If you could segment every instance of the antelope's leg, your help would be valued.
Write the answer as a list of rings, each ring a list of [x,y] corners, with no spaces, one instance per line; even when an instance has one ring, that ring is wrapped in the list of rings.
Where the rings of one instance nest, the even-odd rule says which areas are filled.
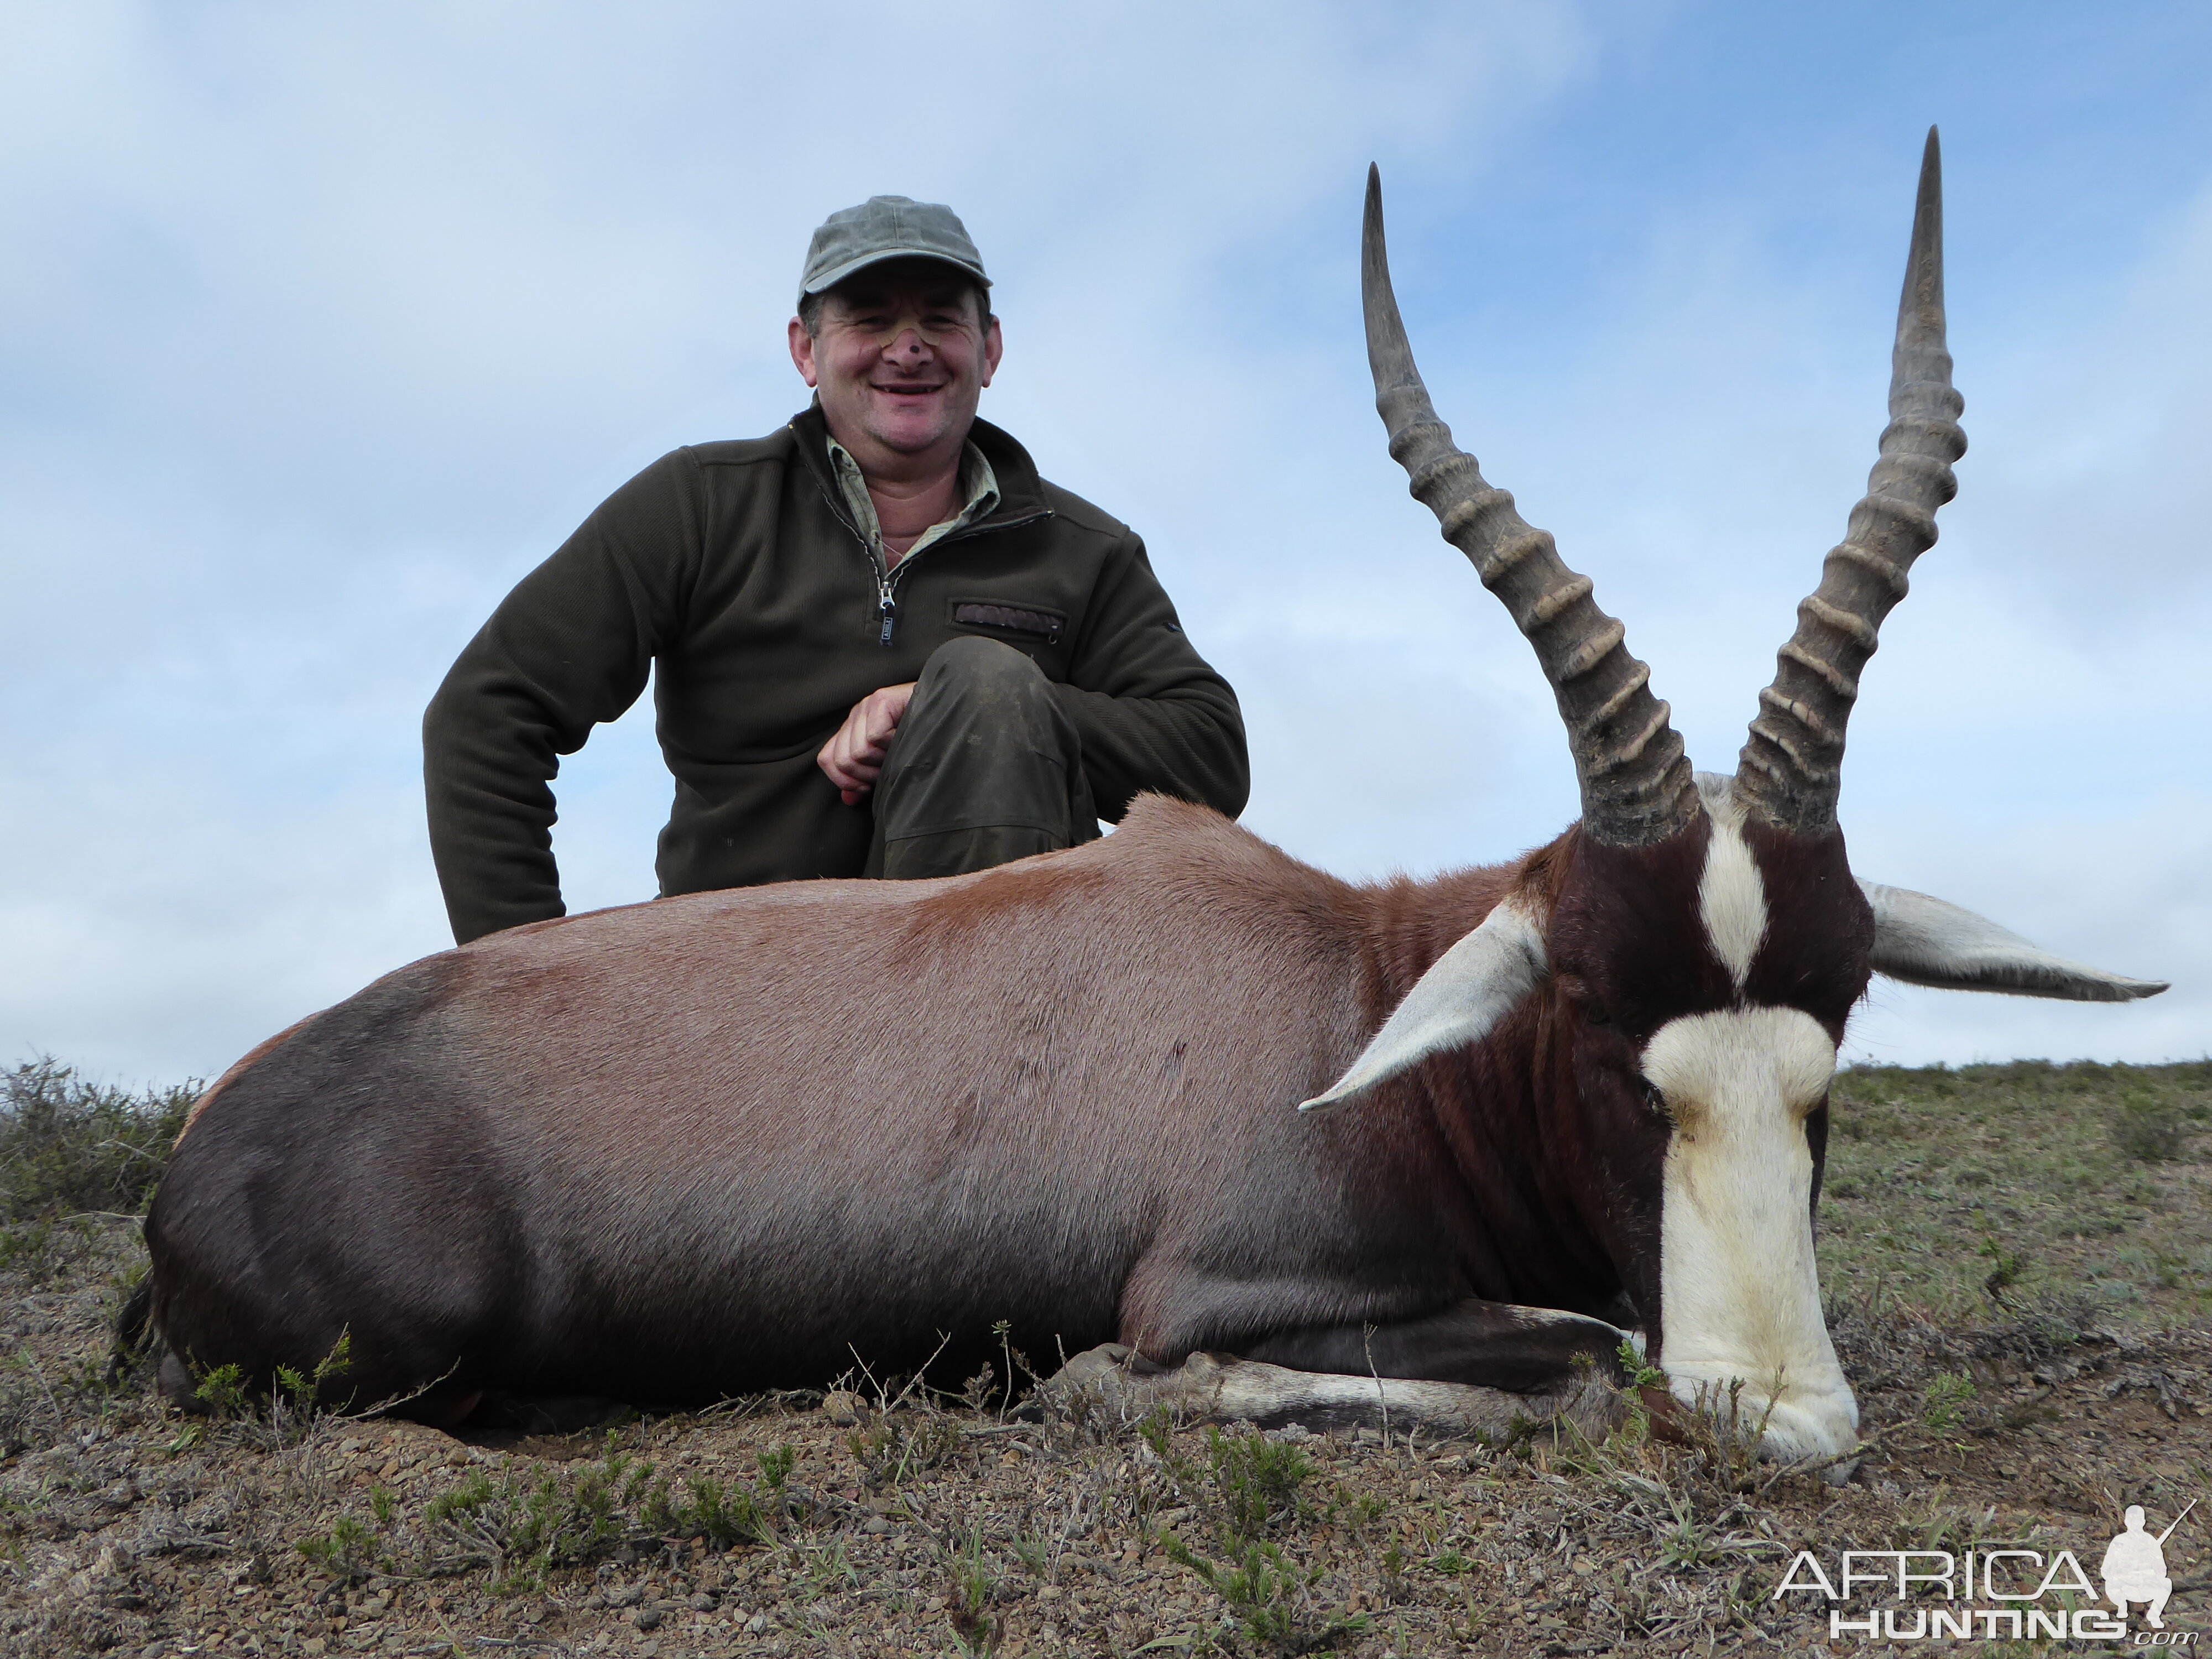
[[[1148,1363],[1129,1347],[1113,1343],[1077,1356],[1042,1389],[1047,1401],[1073,1410],[1084,1399],[1133,1419],[1164,1407],[1183,1419],[1245,1420],[1266,1426],[1296,1425],[1317,1430],[1364,1426],[1449,1437],[1508,1437],[1525,1426],[1562,1419],[1598,1439],[1628,1415],[1616,1351],[1626,1333],[1584,1316],[1470,1300],[1436,1316],[1378,1327],[1313,1327],[1282,1332],[1243,1346],[1241,1356],[1193,1352],[1179,1367]]]
[[[1315,1326],[1284,1331],[1239,1346],[1239,1358],[1303,1371],[1457,1383],[1519,1394],[1555,1391],[1571,1385],[1579,1367],[1594,1366],[1594,1376],[1613,1383],[1626,1381],[1616,1352],[1628,1334],[1602,1321],[1571,1313],[1471,1299],[1426,1318],[1378,1326]]]

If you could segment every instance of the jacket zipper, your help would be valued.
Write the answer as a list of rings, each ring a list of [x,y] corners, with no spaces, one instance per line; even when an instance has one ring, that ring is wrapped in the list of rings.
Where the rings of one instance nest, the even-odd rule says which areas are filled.
[[[945,537],[920,552],[908,555],[888,570],[866,537],[851,523],[825,487],[823,493],[835,515],[854,534],[870,565],[877,592],[878,630],[878,645],[887,648],[893,643],[897,614],[896,585],[903,574],[921,556],[934,548],[969,535],[1016,527],[1052,516],[1051,509],[1044,508],[1010,520],[969,526]]]
[[[896,585],[908,569],[924,554],[964,538],[1016,527],[1053,516],[1051,509],[1046,507],[1015,519],[973,524],[949,534],[917,552],[908,554],[886,573],[872,549],[868,551],[877,575],[878,586],[879,645],[887,647],[892,643],[896,614]]]
[[[878,562],[876,572],[878,587],[878,608],[880,622],[878,645],[887,647],[892,644],[896,621],[896,602],[890,574],[884,572]]]

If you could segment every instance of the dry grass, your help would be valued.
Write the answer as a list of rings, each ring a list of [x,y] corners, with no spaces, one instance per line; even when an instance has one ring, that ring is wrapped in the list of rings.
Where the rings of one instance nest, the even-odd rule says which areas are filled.
[[[2203,1214],[2185,1203],[2204,1177],[2204,1066],[1853,1073],[1840,1083],[1823,1255],[1836,1338],[1876,1444],[1845,1487],[1753,1464],[1722,1439],[1675,1444],[1638,1425],[1600,1447],[1544,1436],[1507,1448],[1212,1431],[1159,1421],[1024,1423],[974,1406],[865,1389],[860,1398],[784,1397],[558,1437],[444,1434],[314,1412],[192,1425],[158,1410],[140,1376],[106,1383],[106,1323],[142,1256],[127,1221],[52,1221],[0,1266],[0,1652],[854,1655],[1354,1654],[1831,1651],[1813,1607],[1771,1593],[1795,1549],[1954,1547],[2002,1540],[2080,1553],[2101,1547],[2122,1498],[2168,1517],[2212,1476],[2212,1347],[2203,1333]],[[2202,1585],[2208,1535],[2188,1523],[2167,1546],[2175,1577]],[[2201,1627],[2202,1589],[2184,1589],[2167,1615],[2175,1629]],[[2131,1150],[2130,1102],[2149,1099],[2149,1161]],[[1990,1238],[2022,1264],[1991,1292]],[[2183,1266],[2126,1255],[2157,1245]]]
[[[1843,1073],[1833,1092],[1829,1178],[1823,1194],[1820,1253],[1826,1294],[1870,1294],[1954,1320],[2002,1317],[2009,1307],[2052,1294],[2081,1297],[2126,1323],[2158,1328],[2202,1322],[2212,1308],[2212,1187],[2208,1187],[2207,1138],[2212,1136],[2212,1063],[2146,1066],[2024,1062],[1954,1069],[1863,1068]]]

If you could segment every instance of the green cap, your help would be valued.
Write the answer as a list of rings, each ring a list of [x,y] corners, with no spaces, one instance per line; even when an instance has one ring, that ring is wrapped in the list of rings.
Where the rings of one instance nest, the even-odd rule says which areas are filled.
[[[822,293],[864,268],[887,259],[921,257],[951,264],[988,288],[980,256],[957,216],[945,204],[918,203],[902,196],[876,196],[861,205],[835,212],[814,232],[802,278],[801,297]]]

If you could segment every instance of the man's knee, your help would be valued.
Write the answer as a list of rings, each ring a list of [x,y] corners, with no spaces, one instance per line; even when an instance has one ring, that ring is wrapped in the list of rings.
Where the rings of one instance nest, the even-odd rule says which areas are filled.
[[[971,635],[957,638],[939,647],[927,660],[916,689],[916,698],[976,697],[1024,703],[1050,701],[1050,683],[1032,659],[1018,648],[993,638]]]
[[[1006,743],[1073,760],[1074,732],[1054,696],[1054,684],[1026,654],[1002,641],[981,636],[963,636],[939,647],[927,659],[901,726],[902,736],[917,737],[926,748],[943,743],[995,744]]]
[[[867,872],[897,878],[959,873],[1094,838],[1097,821],[1082,766],[1080,738],[1044,673],[1020,650],[988,637],[964,636],[943,645],[929,657],[888,753],[875,795],[876,843]]]

